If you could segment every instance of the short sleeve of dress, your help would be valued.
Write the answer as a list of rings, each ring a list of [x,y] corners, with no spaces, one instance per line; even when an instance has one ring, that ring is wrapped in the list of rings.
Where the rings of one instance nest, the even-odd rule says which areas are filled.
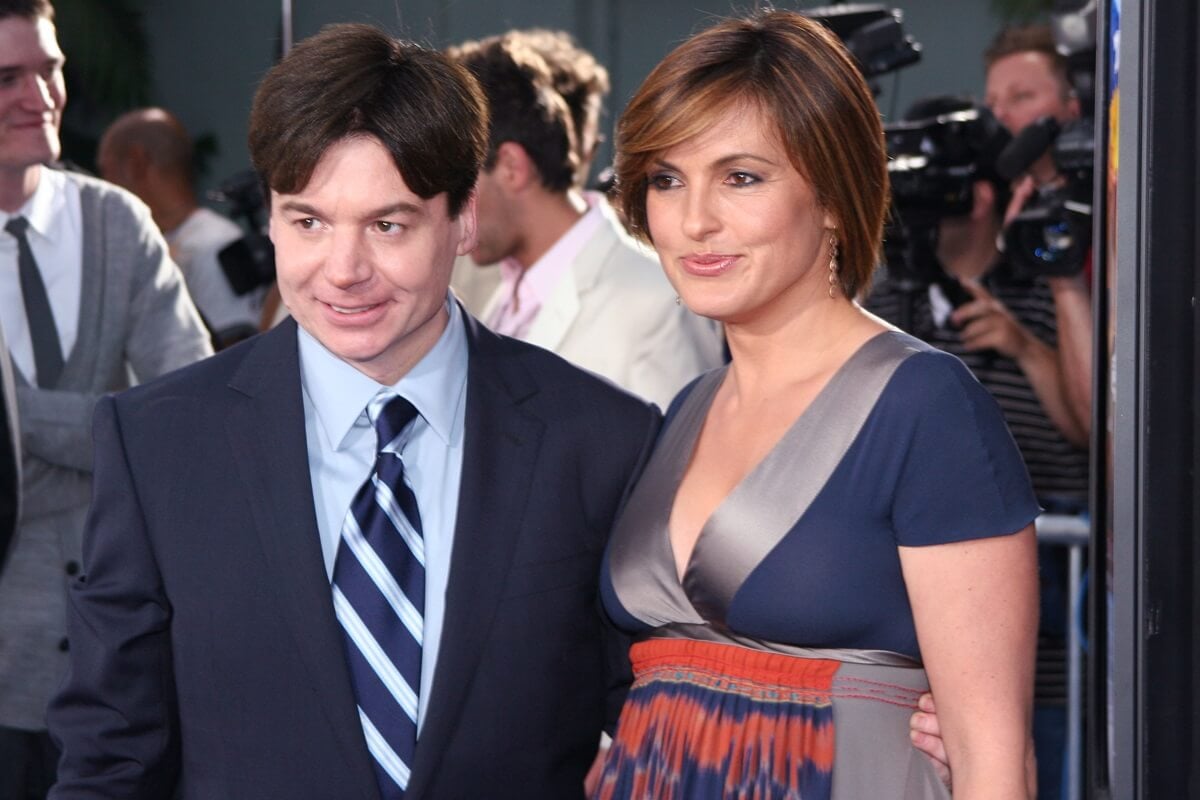
[[[956,357],[933,351],[913,355],[897,371],[888,392],[908,411],[910,421],[903,444],[906,448],[894,486],[891,517],[898,545],[918,546],[1012,534],[1022,529],[1037,517],[1039,509],[1024,463],[995,400]]]

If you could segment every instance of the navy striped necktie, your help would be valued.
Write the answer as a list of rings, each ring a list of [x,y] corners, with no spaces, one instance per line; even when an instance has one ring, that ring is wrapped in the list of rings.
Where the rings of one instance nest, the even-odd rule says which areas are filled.
[[[333,575],[333,596],[336,615],[342,628],[360,719],[384,800],[404,798],[416,746],[425,588],[424,540],[415,495],[405,480],[403,462],[397,449],[401,435],[418,414],[410,402],[391,393],[380,393],[368,405],[367,412],[377,431],[376,467],[354,497],[342,528]]]

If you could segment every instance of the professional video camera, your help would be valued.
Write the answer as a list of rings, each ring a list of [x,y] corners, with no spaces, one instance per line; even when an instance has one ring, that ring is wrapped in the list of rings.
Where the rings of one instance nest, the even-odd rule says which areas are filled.
[[[1050,117],[1043,118],[1022,130],[997,161],[997,171],[1008,180],[1016,179],[1049,150],[1061,180],[1039,188],[1037,194],[1010,224],[1005,234],[1005,248],[1012,268],[1020,274],[1058,276],[1077,274],[1084,266],[1092,237],[1092,210],[1095,149],[1092,111],[1094,100],[1094,70],[1096,47],[1096,1],[1088,0],[1078,10],[1054,15],[1051,25],[1058,51],[1066,60],[1069,80],[1084,113],[1083,118],[1062,126]]]
[[[969,298],[965,290],[946,274],[936,256],[938,224],[943,218],[965,215],[971,211],[974,197],[973,185],[976,181],[994,178],[994,160],[1011,138],[988,110],[957,98],[937,98],[928,104],[931,109],[953,109],[926,118],[890,124],[884,128],[889,161],[888,168],[892,191],[892,214],[886,228],[884,246],[889,278],[902,289],[918,291],[933,283],[939,284],[952,304],[957,305]]]
[[[1025,128],[1006,149],[998,163],[998,172],[1007,179],[1016,178],[1049,149],[1060,180],[1039,188],[1035,196],[1010,223],[1005,234],[1005,249],[1014,270],[1021,274],[1059,276],[1076,274],[1083,268],[1092,237],[1092,210],[1094,158],[1094,124],[1091,118],[1080,119],[1061,127],[1052,117],[1046,117]]]
[[[858,63],[864,77],[875,94],[880,94],[875,78],[920,61],[921,46],[910,36],[904,34],[902,27],[902,12],[898,9],[889,9],[883,4],[851,3],[833,6],[813,8],[800,12],[806,16],[822,23],[841,39]]]
[[[220,250],[218,257],[222,270],[232,289],[239,296],[244,295],[275,280],[274,250],[270,240],[263,232],[260,214],[265,208],[260,181],[256,173],[249,170],[234,175],[208,194],[213,200],[229,203],[229,216],[245,220],[249,233]]]

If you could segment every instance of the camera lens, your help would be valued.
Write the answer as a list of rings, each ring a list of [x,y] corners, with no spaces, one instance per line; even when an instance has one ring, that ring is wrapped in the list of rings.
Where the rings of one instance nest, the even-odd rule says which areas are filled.
[[[1019,271],[1030,274],[1059,275],[1073,275],[1082,268],[1091,237],[1090,217],[1067,209],[1060,203],[1052,203],[1027,210],[1012,223],[1006,237],[1006,251]]]

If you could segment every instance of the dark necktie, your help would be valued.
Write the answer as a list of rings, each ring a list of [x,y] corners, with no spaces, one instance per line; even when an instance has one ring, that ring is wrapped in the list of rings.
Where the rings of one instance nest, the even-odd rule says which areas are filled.
[[[425,588],[424,539],[415,496],[405,480],[401,454],[387,450],[418,414],[410,402],[396,395],[380,394],[367,407],[378,437],[375,469],[355,495],[342,527],[333,576],[334,609],[342,629],[361,722],[384,800],[399,800],[407,786],[416,746]]]
[[[45,287],[26,235],[29,224],[24,217],[12,217],[5,226],[5,230],[16,239],[18,247],[18,272],[34,355],[37,383],[41,388],[51,388],[56,385],[63,368],[64,361],[57,329]]]

